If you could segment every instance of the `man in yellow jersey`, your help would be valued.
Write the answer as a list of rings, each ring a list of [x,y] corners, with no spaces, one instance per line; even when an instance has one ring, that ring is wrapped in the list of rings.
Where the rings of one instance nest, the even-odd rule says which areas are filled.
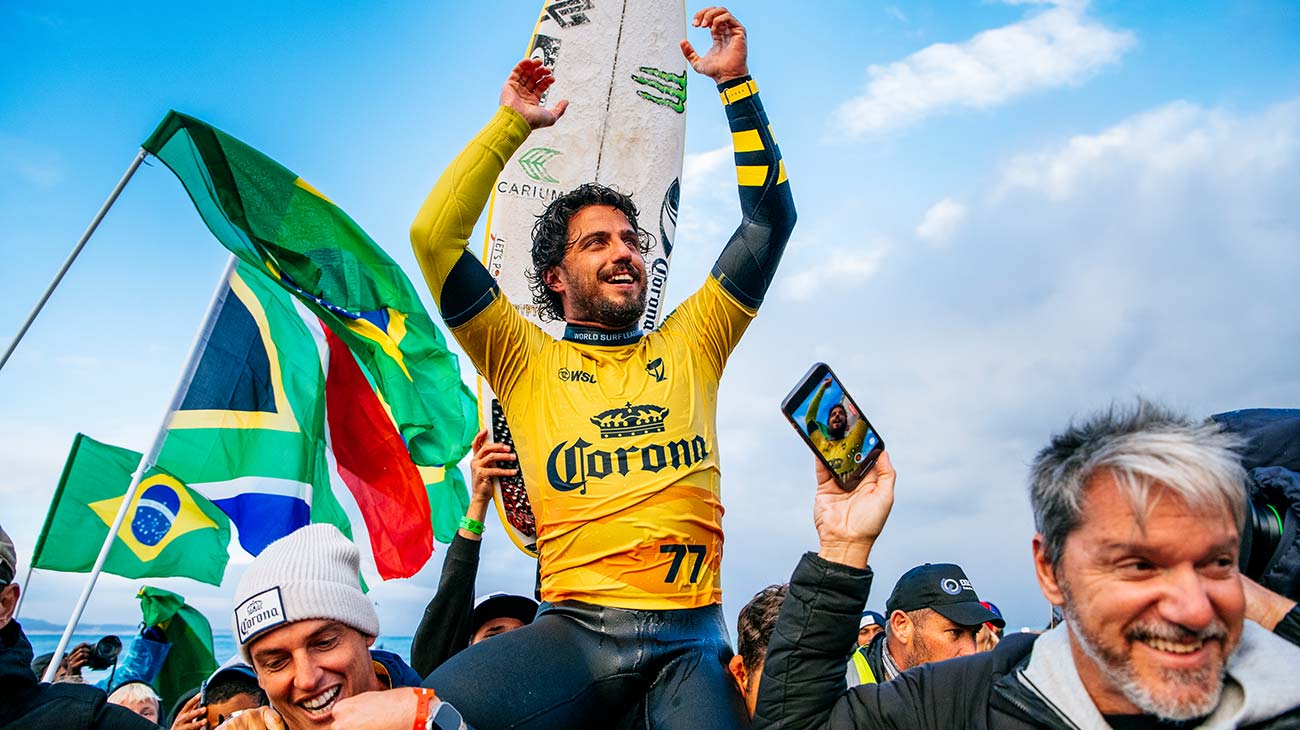
[[[555,340],[519,315],[475,256],[467,252],[468,238],[503,167],[533,129],[556,124],[567,103],[545,109],[539,100],[553,81],[551,71],[533,59],[517,64],[501,92],[501,109],[441,176],[412,225],[412,242],[432,294],[449,328],[502,402],[537,523],[543,603],[533,624],[460,652],[425,680],[476,728],[612,726],[625,717],[637,727],[744,727],[744,704],[725,670],[731,652],[720,607],[721,515],[715,414],[718,383],[728,357],[757,311],[796,219],[781,157],[748,70],[745,28],[725,9],[714,7],[696,13],[692,25],[710,30],[713,46],[703,57],[685,40],[681,50],[694,70],[716,81],[734,140],[742,219],[705,283],[649,334],[637,329],[647,300],[644,255],[650,236],[637,223],[637,208],[626,195],[589,182],[553,201],[534,228],[534,301],[551,316],[568,322],[563,339]]]
[[[860,456],[868,431],[866,420],[860,417],[849,428],[847,410],[842,401],[830,407],[824,428],[816,419],[822,398],[834,380],[828,376],[821,384],[809,403],[805,419],[806,430],[815,447],[820,451],[838,477],[844,477],[852,473],[861,460]],[[874,437],[871,446],[875,446]]]

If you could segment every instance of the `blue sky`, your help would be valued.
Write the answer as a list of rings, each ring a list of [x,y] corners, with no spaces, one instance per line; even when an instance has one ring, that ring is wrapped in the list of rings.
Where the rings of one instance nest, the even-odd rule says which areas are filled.
[[[801,551],[812,549],[810,457],[777,410],[781,397],[815,359],[830,362],[885,439],[900,473],[895,512],[874,556],[877,610],[897,576],[919,562],[960,561],[982,596],[1003,605],[1011,625],[1039,625],[1048,615],[1031,573],[1024,466],[1071,417],[1141,393],[1197,415],[1248,406],[1295,406],[1300,399],[1297,273],[1300,252],[1300,10],[1294,2],[1021,2],[754,2],[731,8],[749,26],[753,69],[784,153],[801,219],[764,310],[730,363],[720,394],[719,418],[727,540],[723,589],[729,618],[763,585],[784,581]],[[523,50],[537,13],[536,0],[471,3],[227,3],[211,8],[156,3],[0,5],[0,340],[7,341],[143,141],[169,108],[191,113],[243,139],[297,172],[346,210],[422,284],[406,239],[411,218],[442,167],[492,114],[501,80]],[[177,181],[158,164],[141,169],[0,377],[0,521],[29,554],[74,432],[140,450],[148,443],[226,255],[203,227]],[[738,217],[725,121],[706,80],[691,78],[683,201],[668,300],[677,303],[699,284]],[[383,626],[391,633],[409,633],[436,582],[441,550],[423,574],[375,589]],[[491,524],[478,589],[527,592],[532,568]],[[83,577],[38,573],[23,614],[63,621]],[[136,621],[135,581],[104,577],[87,614],[97,620]],[[228,593],[180,579],[156,582],[190,597],[222,628]]]

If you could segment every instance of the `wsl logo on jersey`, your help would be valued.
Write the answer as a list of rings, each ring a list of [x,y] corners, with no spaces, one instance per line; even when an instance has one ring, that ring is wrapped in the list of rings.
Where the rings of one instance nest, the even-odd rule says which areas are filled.
[[[547,475],[550,486],[560,492],[578,491],[586,495],[588,483],[616,475],[625,477],[634,472],[657,473],[665,469],[680,470],[689,468],[709,457],[708,445],[701,435],[672,441],[619,447],[612,450],[596,449],[582,437],[573,442],[562,442],[552,449],[547,459]],[[650,404],[633,405],[628,402],[624,407],[607,410],[589,419],[601,430],[601,439],[621,439],[664,432],[668,408]]]

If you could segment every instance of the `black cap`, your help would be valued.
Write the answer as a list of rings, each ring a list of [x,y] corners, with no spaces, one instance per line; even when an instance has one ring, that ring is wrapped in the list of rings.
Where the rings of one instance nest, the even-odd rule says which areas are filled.
[[[482,595],[476,600],[471,619],[471,633],[478,630],[485,622],[495,618],[504,617],[516,618],[526,625],[531,623],[537,611],[539,604],[531,598],[499,592]]]
[[[1002,618],[981,604],[980,600],[968,578],[959,566],[952,564],[926,564],[909,570],[898,580],[886,604],[887,613],[891,614],[896,610],[907,612],[927,608],[934,610],[955,623],[965,626],[976,626],[987,621],[1001,628],[1006,625]]]

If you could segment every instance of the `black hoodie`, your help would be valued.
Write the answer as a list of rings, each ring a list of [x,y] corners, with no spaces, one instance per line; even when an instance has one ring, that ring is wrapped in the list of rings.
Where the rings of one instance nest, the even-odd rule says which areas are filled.
[[[158,726],[124,707],[108,704],[103,690],[90,685],[71,683],[41,684],[30,668],[33,657],[32,647],[17,621],[11,621],[0,630],[0,728],[7,730],[81,729],[126,730],[157,730]]]

